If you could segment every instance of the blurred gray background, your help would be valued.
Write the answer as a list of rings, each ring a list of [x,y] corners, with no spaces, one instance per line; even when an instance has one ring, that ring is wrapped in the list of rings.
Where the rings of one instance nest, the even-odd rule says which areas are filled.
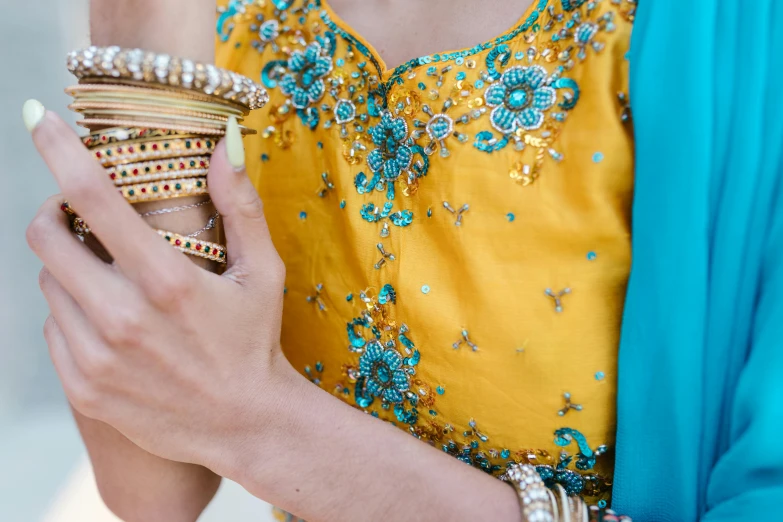
[[[98,500],[80,440],[49,358],[42,334],[42,325],[48,313],[47,305],[38,290],[37,279],[40,263],[27,248],[24,236],[25,227],[45,198],[57,192],[56,186],[34,148],[21,120],[21,106],[27,98],[37,98],[48,108],[74,121],[66,107],[69,99],[62,90],[73,82],[65,67],[65,53],[88,43],[87,0],[50,0],[24,1],[0,0],[2,15],[0,19],[0,115],[0,199],[3,217],[0,227],[0,435],[0,522],[100,522],[112,520]],[[237,485],[226,484],[201,520],[208,521],[271,521],[268,506],[253,498]]]

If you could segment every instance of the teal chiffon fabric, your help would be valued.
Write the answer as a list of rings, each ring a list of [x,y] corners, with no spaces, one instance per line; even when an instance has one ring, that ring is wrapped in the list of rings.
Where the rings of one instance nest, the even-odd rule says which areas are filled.
[[[636,184],[633,217],[633,260],[619,357],[618,428],[613,508],[639,522],[730,522],[783,519],[783,169],[783,0],[640,0],[631,47],[631,97],[636,137]]]

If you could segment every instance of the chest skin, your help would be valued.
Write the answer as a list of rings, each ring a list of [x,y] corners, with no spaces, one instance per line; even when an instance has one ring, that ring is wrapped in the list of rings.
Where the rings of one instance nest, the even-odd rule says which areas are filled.
[[[376,49],[390,70],[411,58],[449,50],[468,48],[498,36],[513,26],[525,12],[533,0],[486,0],[481,2],[467,0],[325,0],[337,14]]]

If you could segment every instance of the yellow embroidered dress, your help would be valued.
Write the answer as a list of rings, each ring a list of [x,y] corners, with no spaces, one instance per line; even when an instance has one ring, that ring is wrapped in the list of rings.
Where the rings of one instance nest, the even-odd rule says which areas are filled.
[[[508,32],[476,47],[416,58],[390,71],[371,46],[340,19],[324,0],[238,0],[220,3],[217,23],[219,64],[264,82],[272,101],[246,122],[260,133],[247,139],[248,172],[262,196],[274,241],[288,269],[282,343],[291,364],[329,393],[488,473],[500,475],[509,462],[532,462],[548,484],[556,482],[592,502],[610,501],[615,423],[616,357],[624,293],[629,270],[633,148],[627,101],[628,50],[634,4],[632,0],[537,0]]]

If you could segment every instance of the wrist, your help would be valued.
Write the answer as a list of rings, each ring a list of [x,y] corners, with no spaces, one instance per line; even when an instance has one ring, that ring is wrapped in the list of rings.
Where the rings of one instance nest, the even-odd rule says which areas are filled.
[[[238,483],[258,497],[271,486],[266,482],[278,480],[292,450],[296,446],[302,418],[314,416],[306,412],[323,397],[323,391],[315,386],[293,368],[280,350],[269,361],[269,369],[263,379],[263,386],[257,386],[258,392],[248,399],[235,417],[236,423],[229,440],[229,447],[225,448],[221,456],[224,460],[223,466],[215,472]]]

